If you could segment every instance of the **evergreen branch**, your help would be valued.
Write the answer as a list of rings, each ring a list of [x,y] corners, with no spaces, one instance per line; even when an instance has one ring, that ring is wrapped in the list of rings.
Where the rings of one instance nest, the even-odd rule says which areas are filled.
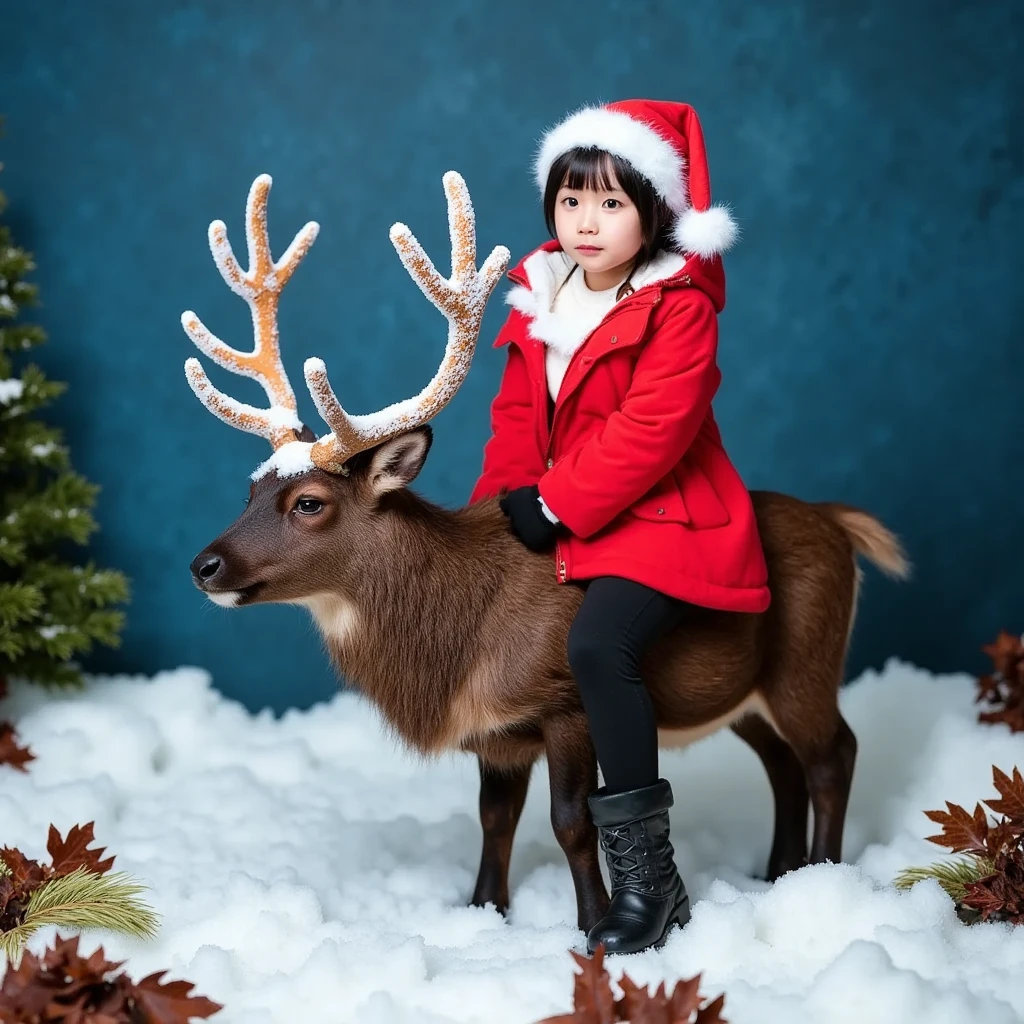
[[[894,880],[895,886],[900,889],[908,889],[918,882],[930,878],[936,879],[945,892],[959,905],[967,895],[967,885],[991,874],[994,869],[994,863],[987,858],[971,856],[934,863],[926,867],[914,867],[901,871]]]
[[[80,868],[69,874],[47,882],[34,891],[28,902],[22,923],[9,931],[0,933],[0,950],[13,960],[20,952],[28,938],[39,928],[50,925],[83,929],[102,928],[142,938],[153,938],[157,934],[159,917],[151,908],[136,897],[148,888],[135,882],[124,872],[102,875]]]

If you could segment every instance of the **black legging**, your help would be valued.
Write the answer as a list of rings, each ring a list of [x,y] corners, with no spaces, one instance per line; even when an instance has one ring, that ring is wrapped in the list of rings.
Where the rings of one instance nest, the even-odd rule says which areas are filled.
[[[584,705],[597,757],[609,792],[618,792],[653,784],[659,778],[657,729],[652,702],[638,670],[639,659],[648,647],[682,618],[690,604],[633,581],[613,575],[580,582],[585,588],[585,596],[568,633],[568,659]]]

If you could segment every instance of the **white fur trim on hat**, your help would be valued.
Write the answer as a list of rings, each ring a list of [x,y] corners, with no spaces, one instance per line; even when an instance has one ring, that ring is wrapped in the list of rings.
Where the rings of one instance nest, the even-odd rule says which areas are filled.
[[[575,147],[598,147],[626,160],[648,179],[673,212],[680,213],[688,207],[684,178],[685,161],[673,145],[652,127],[622,112],[599,107],[585,107],[568,116],[542,137],[535,163],[536,182],[543,194],[551,167],[559,156]]]
[[[688,209],[678,216],[672,228],[672,239],[682,251],[695,253],[705,258],[709,258],[730,248],[739,237],[739,229],[726,206],[711,206],[707,211]]]
[[[726,206],[713,206],[705,211],[696,211],[690,205],[685,178],[686,162],[673,145],[652,126],[623,112],[600,107],[584,107],[565,118],[542,136],[535,163],[535,181],[543,195],[551,167],[559,156],[575,147],[597,147],[625,159],[650,182],[676,216],[672,229],[672,240],[679,249],[709,258],[730,248],[739,237],[739,229]]]

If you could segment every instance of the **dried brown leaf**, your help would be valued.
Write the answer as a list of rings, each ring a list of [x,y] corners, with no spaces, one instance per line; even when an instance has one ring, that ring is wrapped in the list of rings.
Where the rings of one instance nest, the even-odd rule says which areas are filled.
[[[7,764],[23,772],[27,772],[25,765],[37,757],[26,747],[22,747],[18,745],[16,733],[13,726],[8,722],[0,722],[0,764]]]
[[[101,947],[87,958],[80,957],[77,937],[59,940],[41,957],[26,953],[18,969],[9,969],[0,988],[0,1020],[5,1024],[41,1024],[47,1022],[66,1024],[187,1024],[191,1019],[213,1016],[222,1006],[204,997],[189,995],[193,986],[187,981],[159,982],[165,972],[153,973],[135,985],[125,974],[107,977],[124,963],[107,961]]]
[[[948,847],[954,852],[985,854],[987,850],[987,841],[989,826],[986,814],[980,803],[976,805],[973,816],[959,805],[946,801],[947,811],[925,811],[926,816],[932,821],[942,826],[942,834],[925,838],[938,845]]]
[[[725,997],[723,993],[714,1000],[698,1011],[694,1024],[728,1024],[727,1019],[721,1016],[721,1011],[724,1005]]]
[[[992,658],[994,669],[992,673],[978,677],[976,703],[987,703],[993,706],[990,710],[979,713],[979,721],[992,724],[1005,723],[1013,732],[1024,731],[1024,639],[1001,630],[994,644],[984,645],[981,649]]]
[[[963,901],[964,905],[980,912],[983,920],[993,918],[1009,921],[1014,924],[1024,924],[1024,851],[1017,849],[1009,853],[1005,853],[996,858],[992,874],[967,885],[968,894]]]
[[[163,983],[159,981],[167,971],[160,971],[145,977],[133,987],[132,998],[136,1006],[145,1012],[147,1024],[188,1024],[192,1018],[207,1018],[218,1012],[223,1006],[205,997],[189,995],[194,986],[187,981],[179,980]]]
[[[999,800],[987,800],[983,802],[994,812],[1004,815],[1014,829],[1024,829],[1024,777],[1015,765],[1012,777],[993,765],[993,783],[1000,796]]]
[[[0,874],[0,932],[9,931],[22,923],[28,902],[32,894],[37,888],[51,877],[50,869],[30,859],[16,848],[2,847],[0,851],[0,859],[4,864],[9,874]]]
[[[71,873],[79,868],[83,868],[97,874],[103,874],[110,870],[116,857],[100,859],[106,848],[91,850],[86,849],[94,840],[94,822],[90,822],[83,826],[75,825],[70,829],[66,840],[62,840],[58,831],[51,823],[48,836],[47,849],[51,856],[54,876],[60,877]]]
[[[618,982],[624,994],[619,1000],[614,999],[608,973],[603,967],[604,947],[599,945],[592,960],[570,951],[583,972],[576,975],[573,1012],[546,1018],[537,1024],[611,1024],[625,1020],[632,1024],[728,1024],[719,1014],[724,1002],[724,994],[702,1008],[699,993],[700,975],[679,981],[674,987],[671,998],[667,995],[665,981],[661,982],[653,993],[637,984],[624,973]]]

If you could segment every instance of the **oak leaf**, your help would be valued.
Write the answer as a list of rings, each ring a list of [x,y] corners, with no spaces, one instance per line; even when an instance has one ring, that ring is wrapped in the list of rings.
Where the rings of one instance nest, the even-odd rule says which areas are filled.
[[[979,721],[992,724],[1000,723],[1008,725],[1012,732],[1024,731],[1024,637],[1019,637],[1001,630],[994,643],[982,646],[982,651],[989,655],[993,663],[993,672],[977,678],[977,691],[975,703],[988,703],[992,709],[978,713]]]
[[[30,761],[36,759],[36,755],[32,754],[28,747],[19,747],[14,728],[9,722],[0,722],[0,764],[7,764],[22,772],[27,772],[26,764]]]
[[[570,954],[581,969],[575,976],[574,989],[574,1009],[572,1013],[546,1018],[538,1024],[614,1024],[621,1019],[617,1014],[614,995],[611,989],[610,978],[603,965],[604,947],[599,945],[592,958],[570,950]]]
[[[135,985],[132,994],[133,1003],[146,1014],[146,1020],[152,1024],[187,1024],[193,1017],[208,1018],[220,1010],[223,1006],[205,997],[189,995],[194,985],[186,981],[180,980],[163,983],[159,981],[167,971],[160,971],[147,976]]]
[[[574,1012],[547,1018],[537,1024],[611,1024],[621,1021],[631,1024],[728,1024],[721,1014],[724,994],[702,1007],[699,993],[700,975],[677,982],[670,998],[666,992],[665,981],[661,982],[653,993],[635,983],[624,973],[618,982],[623,994],[619,1000],[614,999],[608,973],[603,967],[604,947],[600,944],[591,959],[570,951],[582,971],[576,975],[574,994]]]
[[[926,837],[928,841],[948,847],[954,852],[963,852],[977,854],[985,854],[988,848],[987,841],[989,829],[988,819],[980,803],[976,805],[973,816],[959,805],[946,801],[947,812],[934,810],[924,812],[930,820],[942,826],[942,832],[938,835]]]
[[[87,847],[94,842],[94,822],[90,822],[83,826],[74,825],[69,831],[66,839],[62,839],[56,828],[50,824],[46,850],[51,854],[53,875],[57,877],[69,874],[79,868],[83,868],[97,874],[103,874],[110,870],[116,857],[100,859],[106,848],[88,851]]]
[[[968,893],[963,901],[964,905],[980,912],[983,920],[995,918],[1017,924],[1024,924],[1024,850],[1018,849],[999,855],[995,860],[993,873],[966,886]]]
[[[43,884],[72,873],[79,868],[101,875],[110,870],[115,858],[100,859],[106,848],[90,850],[89,845],[94,842],[94,821],[83,825],[73,825],[64,840],[51,822],[46,846],[53,862],[47,865],[28,858],[18,848],[0,847],[0,859],[6,870],[0,873],[0,933],[10,931],[23,923],[30,898]]]
[[[721,1010],[724,1005],[725,998],[724,994],[720,994],[716,999],[698,1011],[694,1024],[728,1024],[727,1019],[721,1016]]]
[[[1012,777],[993,765],[993,783],[1000,796],[999,800],[989,800],[983,801],[993,812],[1004,815],[1011,827],[1017,832],[1024,831],[1024,777],[1015,765]]]
[[[164,971],[149,975],[137,984],[124,974],[108,977],[124,963],[107,961],[101,947],[85,959],[78,952],[78,940],[78,936],[68,939],[58,939],[42,958],[27,952],[18,968],[9,969],[0,988],[0,1020],[7,1024],[41,1024],[45,1021],[63,1024],[186,1024],[193,1019],[210,1017],[221,1009],[221,1005],[203,997],[190,995],[192,984],[183,980],[160,984]]]
[[[25,909],[32,894],[48,877],[47,870],[35,861],[27,858],[19,849],[4,847],[0,849],[0,858],[6,870],[0,874],[0,932],[9,930],[19,925],[23,918]]]

